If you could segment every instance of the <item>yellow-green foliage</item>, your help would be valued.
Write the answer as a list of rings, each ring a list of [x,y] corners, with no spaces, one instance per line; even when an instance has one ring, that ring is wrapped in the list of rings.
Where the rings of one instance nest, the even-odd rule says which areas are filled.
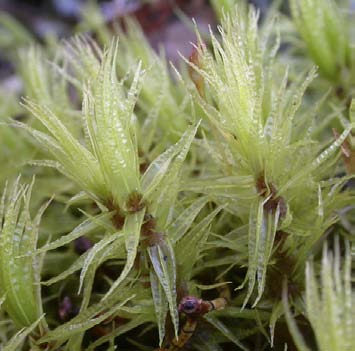
[[[297,29],[300,33],[314,62],[318,65],[321,72],[327,78],[335,82],[343,79],[341,69],[353,64],[351,61],[350,32],[351,23],[341,11],[333,0],[311,0],[291,0],[290,5],[292,12],[293,19]]]
[[[316,337],[317,345],[317,350],[323,351],[330,350],[339,351],[344,350],[352,350],[354,346],[355,342],[353,330],[354,328],[355,296],[351,286],[351,272],[352,260],[349,243],[345,241],[345,254],[343,260],[341,256],[340,250],[339,238],[336,238],[334,245],[334,250],[332,253],[324,244],[320,273],[320,279],[317,279],[318,274],[313,260],[307,262],[305,280],[306,278],[306,290],[305,294],[306,314],[310,322]],[[287,316],[288,323],[293,326],[291,330],[297,346],[299,350],[308,350],[307,343],[303,338],[295,326],[295,322],[290,315],[290,311],[288,309]],[[287,307],[286,297],[284,297],[286,305]]]
[[[41,208],[33,220],[30,216],[30,200],[32,185],[28,186],[20,185],[18,178],[10,191],[5,189],[2,197],[0,219],[1,217],[0,252],[0,261],[1,265],[0,280],[0,293],[5,299],[3,307],[17,327],[27,327],[36,322],[42,316],[42,307],[40,293],[40,258],[34,255],[36,249],[40,219],[48,203]]]
[[[292,39],[284,49],[284,33],[276,15],[261,20],[258,11],[241,1],[212,1],[221,23],[218,29],[203,40],[196,24],[197,41],[189,58],[182,57],[180,67],[171,69],[164,55],[155,53],[136,22],[125,19],[126,32],[117,25],[111,31],[92,2],[85,10],[80,28],[96,34],[97,42],[86,33],[50,45],[35,43],[27,31],[7,16],[0,18],[0,47],[7,49],[16,69],[21,91],[9,91],[0,98],[1,182],[10,184],[4,188],[0,210],[0,348],[7,350],[91,351],[116,348],[171,351],[188,333],[186,349],[209,351],[232,350],[284,350],[290,332],[299,350],[312,349],[342,351],[354,349],[354,292],[351,286],[351,250],[354,243],[354,195],[350,165],[353,159],[354,104],[349,104],[354,86],[352,77],[355,65],[348,25],[342,26],[343,14],[332,1],[291,0],[293,21],[304,42],[294,50]],[[179,303],[186,295],[201,298],[203,308],[186,318]],[[21,50],[15,54],[9,40],[1,40],[3,34],[14,39]],[[341,98],[334,93],[340,86],[347,93]],[[301,336],[304,329],[315,335],[308,339]],[[299,54],[306,46],[311,60]],[[332,253],[327,247],[337,236]]]

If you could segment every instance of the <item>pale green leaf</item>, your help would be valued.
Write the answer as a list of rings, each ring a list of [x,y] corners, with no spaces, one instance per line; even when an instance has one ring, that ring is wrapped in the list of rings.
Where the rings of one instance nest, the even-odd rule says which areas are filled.
[[[52,242],[47,244],[40,248],[36,250],[36,254],[37,254],[49,251],[65,245],[82,236],[88,234],[92,231],[98,228],[97,222],[93,222],[92,218],[88,218],[80,224],[69,233],[60,237],[60,238]],[[98,221],[102,221],[110,218],[112,213],[105,213],[99,215],[95,217]]]
[[[50,137],[45,134],[32,129],[28,129],[42,144],[46,145],[49,150],[62,166],[65,173],[67,175],[76,182],[90,194],[93,194],[100,198],[106,199],[107,195],[107,191],[103,176],[98,163],[94,157],[71,133],[52,111],[47,107],[39,105],[29,100],[25,100],[25,106],[46,128],[53,137]]]
[[[151,195],[159,185],[163,178],[169,170],[170,163],[172,162],[175,157],[177,157],[177,161],[179,164],[184,160],[192,142],[198,127],[198,125],[194,127],[191,127],[185,132],[181,138],[176,144],[172,146],[159,156],[153,161],[145,172],[141,180],[142,188],[143,193],[145,198],[149,199]]]
[[[164,291],[166,298],[168,302],[170,314],[174,327],[176,337],[178,333],[179,324],[179,320],[177,308],[176,303],[177,298],[176,287],[176,265],[174,252],[170,242],[169,243],[165,237],[164,241],[154,246],[148,248],[149,257],[154,269],[154,271]]]
[[[85,260],[82,267],[80,275],[79,282],[78,295],[81,292],[86,274],[88,269],[92,266],[97,267],[100,260],[100,254],[108,245],[112,244],[112,242],[120,237],[120,233],[113,233],[115,234],[108,235],[106,236],[94,245],[89,251],[89,253],[85,259]],[[123,235],[122,233],[121,236]]]
[[[19,184],[19,179],[18,177],[7,200],[5,201],[7,194],[4,192],[2,201],[5,205],[0,232],[0,294],[6,294],[6,299],[4,303],[4,308],[18,327],[25,327],[31,325],[41,314],[40,286],[38,284],[39,275],[38,258],[32,255],[35,249],[37,242],[39,222],[42,214],[47,206],[49,202],[44,204],[38,211],[37,215],[34,220],[31,219],[29,211],[29,204],[33,182],[30,186],[23,186]]]
[[[125,238],[125,244],[127,255],[126,262],[124,267],[119,277],[115,281],[106,294],[104,298],[105,299],[112,295],[119,286],[124,280],[133,267],[136,256],[140,238],[140,233],[141,227],[143,220],[145,211],[143,210],[133,214],[128,215],[125,220],[123,231]]]
[[[168,311],[168,302],[165,296],[164,291],[155,272],[150,270],[150,281],[152,294],[155,310],[156,317],[158,326],[159,336],[159,346],[161,347],[163,341],[165,336],[165,327],[166,319]]]
[[[169,238],[173,244],[174,243],[177,242],[189,229],[197,216],[200,212],[202,208],[206,205],[209,200],[208,196],[203,196],[196,200],[179,215],[177,219],[172,222],[169,226],[167,230],[169,234]]]
[[[222,209],[225,206],[220,206],[210,213],[198,223],[192,227],[192,229],[183,237],[177,242],[176,247],[176,252],[177,260],[179,264],[181,270],[180,274],[186,279],[190,279],[192,273],[192,269],[195,264],[200,257],[200,254],[203,249],[210,232],[208,228],[215,217]]]
[[[3,351],[18,351],[22,344],[25,340],[28,335],[36,328],[44,316],[43,314],[41,317],[40,317],[33,323],[28,327],[22,329],[13,336],[10,341],[6,344],[2,350]]]
[[[248,259],[248,269],[245,280],[242,285],[237,288],[242,288],[247,281],[248,283],[248,288],[246,296],[243,303],[244,308],[249,299],[253,291],[255,285],[256,279],[257,268],[259,263],[258,260],[258,254],[261,247],[261,241],[266,235],[266,230],[265,215],[263,209],[263,199],[258,199],[254,201],[250,210],[249,222],[248,241],[249,258]]]
[[[115,203],[122,206],[131,192],[140,190],[139,175],[139,169],[137,147],[135,137],[135,126],[132,121],[133,111],[137,97],[141,76],[141,70],[139,65],[137,68],[134,79],[126,97],[122,86],[118,81],[116,73],[117,45],[114,41],[104,55],[97,79],[89,85],[89,89],[84,92],[83,111],[86,119],[88,138],[91,142],[91,147],[103,173],[106,183],[110,189]]]

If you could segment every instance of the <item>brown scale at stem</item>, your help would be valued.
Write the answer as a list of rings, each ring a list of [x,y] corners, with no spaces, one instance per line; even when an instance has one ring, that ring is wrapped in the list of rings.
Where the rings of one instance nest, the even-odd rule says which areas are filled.
[[[355,174],[355,150],[351,145],[350,139],[348,136],[341,145],[341,152],[344,165],[348,174],[350,175]],[[336,140],[339,138],[339,134],[337,130],[338,129],[333,128],[333,134]]]
[[[340,85],[336,87],[334,91],[335,93],[335,94],[339,100],[343,100],[346,96],[346,94],[345,90],[343,86]]]
[[[188,72],[190,77],[201,97],[205,97],[205,85],[203,76],[198,72],[197,72],[195,68],[191,66],[188,66]],[[189,62],[190,62],[195,66],[201,68],[201,59],[200,54],[197,48],[195,47],[192,52],[189,58]]]
[[[335,96],[341,101],[342,101],[347,109],[349,109],[351,105],[352,97],[350,93],[344,88],[345,87],[340,85],[336,87],[335,86],[334,92]]]
[[[143,224],[142,224],[140,232],[141,236],[141,240],[140,244],[142,250],[147,249],[145,248],[150,247],[160,244],[164,239],[164,234],[156,231],[156,221],[154,217],[147,212],[144,216]],[[137,254],[134,265],[137,270],[142,269],[142,258],[145,256],[141,250]],[[150,285],[149,275],[149,271],[143,271],[142,275],[143,281],[142,283],[144,287],[149,287]]]
[[[140,163],[139,168],[140,174],[144,174],[146,170],[147,170],[149,166],[149,162],[147,161],[143,161],[145,162]]]
[[[140,159],[139,168],[140,174],[144,174],[144,173],[148,168],[150,164],[149,160],[142,150],[140,149],[138,149],[138,155]]]
[[[266,183],[265,178],[262,174],[256,181],[256,188],[259,195],[268,199],[264,204],[265,211],[274,213],[279,205],[280,217],[285,217],[287,210],[287,205],[285,200],[282,196],[277,196],[277,190],[275,186],[271,183]]]
[[[141,211],[145,206],[145,201],[144,203],[142,194],[136,191],[134,191],[130,193],[126,202],[126,207],[128,212],[131,213],[135,213]]]
[[[144,201],[143,202],[143,197],[139,192],[135,191],[133,191],[128,197],[127,201],[126,202],[127,212],[130,213],[135,213],[141,211],[146,205]],[[109,199],[106,203],[106,207],[107,207],[109,211],[113,211],[114,213],[112,218],[112,222],[116,229],[120,230],[124,226],[125,216],[119,206],[114,204],[113,199]]]
[[[158,349],[158,351],[177,351],[183,348],[190,339],[194,332],[197,326],[198,318],[214,310],[219,310],[223,309],[227,305],[227,301],[224,297],[220,297],[213,300],[203,300],[199,298],[192,296],[185,296],[181,301],[178,308],[179,312],[186,314],[186,319],[185,323],[181,329],[178,338],[174,338],[171,343],[163,348]]]
[[[156,222],[155,218],[151,215],[147,213],[144,217],[144,221],[141,228],[142,244],[143,246],[147,246],[151,247],[160,243],[164,240],[164,234],[156,231]]]
[[[112,222],[116,229],[121,230],[124,224],[125,218],[125,216],[121,213],[121,209],[117,206],[114,204],[112,199],[111,199],[107,201],[106,206],[107,207],[109,211],[113,211],[114,213],[112,218]]]

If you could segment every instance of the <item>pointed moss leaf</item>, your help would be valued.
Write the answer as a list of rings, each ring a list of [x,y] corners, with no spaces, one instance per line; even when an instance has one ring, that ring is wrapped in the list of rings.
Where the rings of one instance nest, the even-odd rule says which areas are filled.
[[[156,274],[163,289],[169,306],[170,315],[173,323],[176,337],[178,333],[179,324],[179,320],[177,308],[176,279],[176,267],[175,256],[171,244],[165,240],[157,245],[148,248],[149,257],[154,269],[155,274]]]
[[[31,160],[27,162],[29,163],[28,164],[32,166],[41,167],[45,167],[58,169],[62,166],[61,165],[59,162],[51,160]]]
[[[177,135],[181,135],[186,128],[188,118],[181,103],[181,89],[172,78],[168,68],[167,61],[163,52],[159,57],[152,47],[139,26],[130,19],[124,19],[124,30],[118,27],[118,34],[119,38],[118,45],[118,71],[121,76],[127,75],[127,67],[133,72],[136,61],[141,60],[143,68],[146,72],[142,83],[140,97],[138,101],[139,107],[146,113],[152,108],[156,110],[156,117],[154,122],[160,130],[164,131],[163,139],[176,142]],[[152,134],[149,130],[156,131],[155,127],[146,129],[146,123],[144,127],[145,136],[143,141],[144,145],[143,150],[150,144]]]
[[[79,208],[78,210],[82,213],[89,219],[94,223],[95,223],[97,227],[100,227],[104,229],[109,233],[113,233],[115,231],[115,227],[113,226],[111,222],[106,220],[105,216],[104,215],[102,219],[100,216],[95,216]],[[106,207],[100,207],[100,203],[97,203],[98,207],[100,208],[102,212],[106,212]],[[112,217],[112,211],[110,214],[111,214]]]
[[[124,256],[124,233],[116,233],[113,241],[111,241],[107,246],[107,241],[104,243],[100,243],[105,239],[103,239],[98,243],[103,245],[98,245],[100,250],[96,250],[95,254],[89,258],[89,256],[85,263],[87,267],[83,267],[81,274],[85,268],[86,272],[85,273],[85,280],[82,300],[80,310],[85,310],[89,304],[96,274],[96,269],[106,261],[120,257]]]
[[[260,245],[259,245],[257,258],[258,262],[257,272],[258,290],[258,294],[256,299],[253,305],[254,308],[261,298],[264,291],[266,278],[266,272],[268,263],[271,256],[275,236],[278,224],[280,213],[279,205],[274,214],[264,214],[264,220],[266,228],[265,232],[261,231]]]
[[[151,214],[157,217],[157,222],[159,227],[164,228],[171,222],[174,214],[174,205],[180,189],[180,179],[182,166],[189,150],[198,126],[198,123],[195,128],[186,141],[186,143],[179,153],[175,156],[163,178],[161,180],[158,186],[148,199],[151,203],[150,210]]]
[[[82,84],[96,77],[100,69],[100,59],[102,61],[103,53],[95,41],[88,36],[79,35],[68,41],[64,41],[64,55],[70,64],[75,73],[75,75],[66,72],[66,70],[62,70],[62,72],[69,81],[80,89],[82,89]]]
[[[316,274],[313,261],[307,262],[306,271],[306,304],[307,316],[312,326],[316,337],[318,348],[321,350],[331,349],[336,351],[341,350],[351,350],[354,345],[355,339],[353,331],[355,326],[353,293],[351,287],[351,261],[350,248],[347,242],[345,244],[344,267],[341,267],[342,260],[339,239],[335,238],[334,252],[328,251],[326,243],[323,248],[323,254],[321,267],[320,282],[317,281]]]
[[[36,104],[29,100],[25,100],[25,107],[45,126],[52,137],[47,136],[43,133],[29,129],[35,137],[41,136],[42,140],[54,157],[62,166],[66,174],[87,192],[95,194],[98,198],[106,198],[107,192],[106,186],[98,163],[90,152],[77,140],[74,137],[66,127],[52,111],[47,107]]]
[[[238,287],[238,289],[243,287],[246,282],[248,282],[248,288],[247,293],[242,306],[244,308],[250,297],[253,291],[255,285],[257,268],[259,263],[258,260],[258,253],[261,248],[261,241],[265,241],[266,233],[266,225],[264,217],[263,206],[263,199],[258,199],[254,201],[250,210],[249,222],[248,245],[249,252],[248,265],[248,269],[245,280],[242,285]]]
[[[20,51],[18,67],[23,81],[25,95],[34,101],[36,101],[50,108],[61,121],[77,136],[80,126],[77,122],[77,118],[80,114],[72,108],[72,102],[69,97],[68,90],[68,83],[64,77],[58,73],[58,71],[52,68],[57,64],[48,62],[48,56],[51,55],[39,46],[31,46],[29,49]],[[58,62],[58,57],[53,59]]]
[[[293,21],[305,44],[309,54],[313,60],[319,67],[321,74],[335,84],[339,82],[339,70],[346,65],[346,58],[348,54],[350,41],[348,37],[347,21],[334,0],[324,1],[292,0],[290,6]]]
[[[188,233],[177,242],[176,247],[176,252],[177,260],[179,264],[181,272],[180,274],[186,278],[184,279],[190,279],[192,273],[192,269],[195,264],[200,257],[200,254],[203,249],[207,239],[210,233],[208,228],[215,217],[225,206],[219,206],[217,208],[195,225],[192,228]]]
[[[89,305],[91,300],[93,287],[97,268],[101,264],[103,260],[102,258],[105,253],[106,252],[100,252],[102,253],[95,255],[101,257],[95,257],[95,259],[94,264],[91,264],[89,268],[86,272],[85,275],[85,280],[83,283],[84,286],[82,294],[82,298],[80,307],[80,311],[82,311],[86,310]],[[105,260],[109,259],[108,255],[107,257],[106,255]]]
[[[81,191],[69,199],[68,199],[66,203],[65,211],[67,211],[69,207],[84,202],[92,201],[91,200],[88,196],[88,194],[83,191]]]
[[[42,315],[33,323],[28,327],[22,329],[14,335],[2,349],[2,351],[18,351],[22,345],[26,338],[38,325],[41,321],[43,319],[44,315]]]
[[[38,342],[41,343],[52,341],[63,341],[67,339],[73,335],[87,330],[100,323],[106,319],[113,315],[121,309],[127,302],[131,300],[135,296],[132,296],[115,305],[106,312],[96,316],[92,316],[88,317],[85,313],[81,313],[69,321],[46,333]]]
[[[37,243],[38,229],[40,218],[47,205],[46,203],[38,211],[36,218],[32,219],[29,212],[31,191],[33,183],[29,186],[23,186],[19,184],[19,179],[18,177],[13,186],[12,191],[8,196],[4,192],[2,200],[4,205],[3,218],[1,218],[2,225],[0,229],[0,294],[6,294],[6,299],[4,303],[4,309],[10,315],[12,319],[19,328],[28,326],[38,319],[41,314],[40,287],[37,283],[39,275],[38,257],[32,256]]]
[[[144,130],[144,136],[140,142],[143,153],[148,153],[151,148],[152,148],[153,144],[155,141],[157,126],[162,99],[164,96],[162,93],[161,95],[157,97],[156,105],[152,107],[147,114],[147,115],[141,128],[142,133]]]
[[[148,199],[151,201],[150,212],[157,217],[158,226],[165,228],[172,220],[175,201],[179,192],[181,171],[183,163],[190,149],[191,144],[194,139],[195,134],[199,125],[199,122],[190,132],[184,146],[171,163],[167,171],[156,190]]]
[[[59,153],[62,154],[63,152],[59,144],[54,138],[50,136],[43,132],[37,130],[24,123],[17,121],[13,121],[10,125],[14,127],[23,129],[30,133],[36,140],[38,145],[39,146],[45,150],[51,152],[51,150]]]
[[[159,338],[159,346],[161,347],[163,341],[165,336],[165,329],[166,319],[168,311],[168,302],[165,296],[164,291],[155,272],[150,270],[150,279],[152,295],[154,304],[156,317],[158,326]]]
[[[182,145],[178,143],[171,147],[162,154],[157,157],[149,166],[145,172],[143,176],[141,181],[142,185],[142,190],[146,198],[155,188],[156,188],[161,180],[164,176],[167,171],[170,164],[174,157],[179,151]]]
[[[85,221],[81,223],[69,233],[52,242],[47,244],[40,248],[36,250],[36,254],[37,254],[49,251],[65,245],[82,236],[85,235],[98,228],[97,223],[93,222],[91,218],[85,220]],[[103,213],[95,217],[100,221],[105,220],[111,217],[111,213]]]
[[[173,161],[174,157],[180,153],[179,159],[182,160],[185,158],[188,151],[192,142],[198,127],[198,125],[193,127],[188,128],[181,138],[176,144],[172,146],[163,153],[156,158],[150,165],[144,174],[141,181],[144,197],[149,199],[150,196],[155,190],[159,185],[159,184],[168,171],[170,163]]]
[[[246,15],[245,11],[239,11],[239,6],[232,14],[224,18],[221,30],[222,43],[218,41],[215,35],[211,33],[211,38],[213,50],[213,55],[204,47],[198,50],[202,62],[198,65],[191,65],[207,81],[211,95],[216,103],[220,115],[213,117],[227,129],[234,133],[253,163],[257,160],[247,148],[247,144],[259,142],[255,139],[263,140],[261,130],[262,126],[259,112],[261,108],[263,83],[263,72],[260,68],[262,58],[266,51],[259,42],[257,32],[257,22],[258,14],[252,8],[249,12],[248,20],[245,20]]]
[[[174,243],[177,242],[188,230],[197,216],[200,212],[202,208],[206,205],[210,198],[204,195],[195,201],[188,207],[183,211],[181,213],[175,221],[171,223],[167,230],[169,234],[169,238],[173,244]]]
[[[240,199],[250,199],[255,197],[255,193],[253,189],[254,183],[254,178],[251,176],[231,176],[227,177],[211,177],[207,179],[190,180],[184,184],[182,184],[182,189],[185,191],[190,191],[207,194],[211,196],[226,197],[235,199],[237,197]]]
[[[141,74],[141,68],[138,64],[134,79],[126,97],[122,86],[118,81],[116,72],[117,50],[117,42],[113,41],[109,47],[103,58],[98,77],[84,94],[83,108],[87,123],[87,128],[88,138],[91,142],[91,146],[103,172],[105,178],[105,182],[108,186],[112,194],[114,201],[122,207],[127,198],[131,192],[140,190],[137,147],[135,136],[135,126],[132,120],[132,116],[139,89]]]
[[[313,167],[318,167],[328,159],[335,151],[339,149],[339,148],[348,136],[351,131],[353,127],[350,123],[344,130],[341,134],[328,148],[321,153],[313,163]]]
[[[284,192],[288,189],[292,187],[296,182],[307,174],[308,174],[315,170],[325,163],[339,148],[352,130],[352,126],[348,125],[337,139],[328,147],[310,164],[306,166],[287,182],[282,186],[280,187],[279,192],[280,193]]]
[[[83,332],[77,334],[76,335],[71,337],[66,345],[66,351],[81,351],[82,349],[81,345],[83,341],[83,338],[85,333]]]
[[[290,107],[288,111],[288,117],[284,123],[288,123],[290,125],[289,129],[292,129],[291,125],[297,111],[301,105],[302,101],[302,99],[307,89],[314,79],[316,78],[317,74],[317,69],[316,67],[312,67],[312,68],[309,72],[308,71],[306,76],[303,80],[300,85],[301,86],[295,85],[293,94],[292,98],[290,102]],[[283,130],[275,125],[274,128],[279,128],[281,134]],[[281,137],[281,135],[277,135],[276,137]],[[284,133],[286,137],[286,135],[288,134]]]
[[[123,231],[125,238],[125,242],[127,257],[125,265],[120,275],[112,285],[109,290],[106,294],[104,298],[105,299],[112,295],[118,287],[126,277],[133,267],[136,256],[139,243],[141,226],[143,221],[145,210],[140,211],[140,212],[128,215],[126,217],[123,229]]]
[[[240,342],[232,331],[223,323],[215,316],[213,316],[209,314],[208,314],[203,317],[229,340],[239,347],[241,349],[245,351],[248,351],[248,348],[247,348]]]
[[[196,287],[201,290],[207,290],[219,288],[221,287],[233,283],[230,281],[228,282],[222,282],[208,285],[200,284],[195,284]]]
[[[106,236],[93,246],[89,251],[89,253],[84,262],[81,270],[79,282],[78,295],[81,292],[83,285],[86,273],[90,266],[90,265],[94,265],[96,266],[98,261],[99,261],[100,256],[100,252],[102,252],[105,247],[109,245],[115,240],[117,239],[119,235],[118,233],[114,233],[114,234]]]

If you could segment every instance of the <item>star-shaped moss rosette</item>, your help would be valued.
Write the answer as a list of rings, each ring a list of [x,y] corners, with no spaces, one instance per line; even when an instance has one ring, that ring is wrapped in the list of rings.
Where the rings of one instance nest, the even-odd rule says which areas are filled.
[[[191,93],[204,112],[209,124],[205,132],[206,149],[216,163],[215,171],[207,171],[203,179],[189,180],[184,189],[216,196],[221,204],[229,200],[228,210],[235,214],[246,227],[243,234],[248,242],[248,262],[244,262],[248,268],[245,280],[240,287],[248,286],[243,306],[247,304],[257,286],[254,306],[260,301],[265,289],[272,290],[273,279],[266,280],[268,268],[284,271],[278,255],[291,257],[287,273],[297,277],[297,270],[305,264],[307,253],[323,234],[338,218],[330,214],[352,200],[339,190],[345,179],[329,183],[321,180],[328,175],[328,164],[337,159],[336,152],[354,127],[350,123],[346,123],[345,129],[335,142],[326,147],[312,138],[312,123],[314,111],[308,111],[309,115],[299,112],[303,96],[309,84],[316,75],[316,70],[312,69],[297,82],[288,86],[288,68],[280,81],[274,74],[278,40],[264,31],[262,37],[258,32],[258,13],[252,8],[238,7],[233,13],[225,15],[219,30],[220,38],[211,32],[211,50],[199,39],[194,60],[185,60],[204,81],[204,97],[192,86]],[[304,198],[304,191],[308,194],[306,204]],[[272,26],[263,25],[271,30]],[[238,248],[238,252],[243,252],[242,248]],[[277,297],[280,304],[281,295]]]
[[[40,219],[50,202],[45,203],[38,211],[36,216],[33,219],[30,214],[30,200],[33,183],[28,186],[20,184],[19,177],[9,189],[5,188],[2,196],[0,214],[1,223],[0,230],[0,294],[2,297],[2,307],[18,329],[21,329],[18,335],[12,339],[6,347],[10,350],[21,345],[26,336],[31,332],[38,338],[44,333],[47,328],[47,324],[43,316],[40,285],[40,281],[41,257],[35,254],[37,243]]]
[[[304,53],[304,58],[308,56],[319,69],[320,77],[329,84],[323,84],[323,88],[328,89],[331,85],[333,94],[336,98],[333,103],[340,104],[340,108],[348,110],[351,100],[354,96],[355,86],[355,63],[354,37],[352,29],[354,20],[352,11],[348,8],[352,7],[347,1],[341,1],[337,2],[333,0],[322,1],[318,0],[290,0],[290,6],[292,18],[292,24],[301,38],[301,42],[296,35],[293,39],[294,46],[298,48],[299,52]]]
[[[119,277],[112,284],[103,301],[118,293],[120,285],[133,268],[139,247],[143,248],[146,254],[151,277],[155,289],[162,288],[161,305],[167,302],[176,333],[178,329],[178,319],[176,303],[176,266],[174,252],[166,229],[171,222],[176,198],[179,191],[179,179],[182,166],[195,135],[197,126],[190,126],[178,142],[154,159],[142,175],[139,166],[138,143],[136,129],[138,124],[133,111],[139,93],[142,77],[142,73],[139,65],[127,95],[116,74],[117,46],[114,41],[104,54],[96,77],[83,86],[83,130],[85,142],[80,141],[74,137],[64,123],[46,106],[26,99],[24,104],[46,129],[45,133],[23,124],[16,124],[26,129],[35,137],[39,145],[50,153],[55,161],[37,161],[37,165],[52,165],[69,178],[105,211],[110,211],[113,229],[94,245],[90,252],[74,263],[74,270],[81,268],[79,291],[84,287],[84,295],[81,310],[85,310],[89,304],[93,281],[97,267],[110,257],[115,257],[115,250],[121,258],[123,246],[127,250],[124,267]],[[42,248],[38,252],[54,249],[75,239],[90,229],[89,224]],[[99,215],[89,221],[98,224],[106,218]],[[43,340],[49,340],[51,333]],[[83,54],[87,54],[91,49],[87,49]],[[60,278],[67,276],[62,274]]]
[[[323,351],[331,349],[335,351],[346,350],[351,350],[355,342],[353,331],[355,323],[354,312],[354,294],[351,287],[351,272],[352,268],[351,249],[349,242],[345,242],[345,254],[342,258],[339,237],[336,237],[333,250],[328,249],[326,243],[323,247],[323,253],[320,269],[316,268],[313,260],[307,261],[305,278],[306,291],[305,295],[306,315],[311,324],[316,337],[317,345],[317,349]],[[283,301],[286,313],[286,319],[298,350],[311,350],[298,328],[289,306],[286,285],[283,294]]]
[[[122,348],[170,350],[175,347],[200,350],[240,349],[245,350],[284,349],[284,340],[291,347],[290,331],[299,350],[315,347],[351,348],[354,342],[345,327],[351,325],[349,258],[353,228],[352,160],[354,116],[349,100],[334,98],[333,90],[319,100],[325,87],[351,81],[353,64],[340,61],[349,38],[346,31],[348,17],[332,1],[298,0],[297,6],[300,34],[314,24],[314,33],[300,41],[287,15],[273,18],[277,6],[271,8],[265,17],[242,1],[213,1],[221,25],[208,37],[197,32],[198,40],[181,66],[170,68],[165,56],[156,54],[135,21],[124,19],[120,25],[106,23],[97,6],[86,7],[81,26],[87,32],[62,41],[53,38],[36,44],[15,21],[0,19],[0,48],[5,50],[21,82],[17,92],[1,86],[0,110],[5,118],[13,116],[11,125],[0,124],[2,170],[1,180],[9,179],[3,198],[0,250],[0,347],[7,351],[48,349],[75,351]],[[207,308],[191,317],[178,305],[192,297]],[[304,49],[310,45],[319,52],[340,46],[320,63]],[[333,35],[340,32],[339,17],[344,23],[344,31],[335,46]],[[326,73],[336,64],[345,77]],[[331,249],[325,249],[321,265],[321,248],[324,240]],[[22,47],[16,56],[10,40]],[[340,245],[332,244],[335,233],[340,236]],[[330,8],[335,14],[334,19],[327,18]],[[35,172],[35,185],[27,185]],[[19,174],[23,185],[11,175]],[[312,59],[320,68],[311,68]],[[19,95],[27,97],[19,104]],[[344,259],[344,270],[338,269]]]

